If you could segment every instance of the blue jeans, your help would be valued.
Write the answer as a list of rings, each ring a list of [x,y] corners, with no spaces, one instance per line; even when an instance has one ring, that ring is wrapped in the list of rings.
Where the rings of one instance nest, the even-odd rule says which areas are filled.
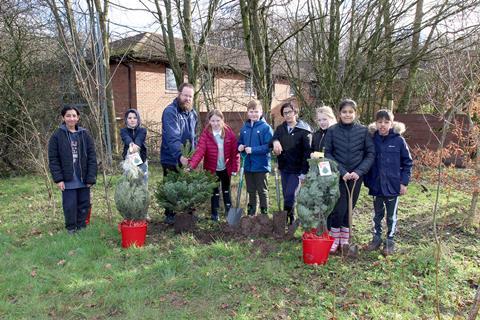
[[[281,177],[282,189],[284,201],[284,208],[293,208],[295,203],[295,192],[299,185],[299,173],[286,173],[281,171]]]
[[[76,230],[81,229],[86,227],[86,219],[90,206],[90,188],[80,188],[78,189],[65,189],[62,193],[62,202],[65,219],[65,226],[67,230]]]

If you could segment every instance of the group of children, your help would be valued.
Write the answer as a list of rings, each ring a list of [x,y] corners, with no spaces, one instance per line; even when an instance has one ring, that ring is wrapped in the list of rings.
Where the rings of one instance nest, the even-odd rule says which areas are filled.
[[[188,161],[187,169],[195,169],[203,161],[203,168],[218,176],[219,184],[211,198],[211,220],[219,220],[220,194],[221,189],[226,214],[231,206],[230,185],[231,177],[239,170],[240,154],[243,162],[248,196],[248,215],[253,216],[257,211],[257,203],[262,214],[268,214],[268,174],[271,170],[271,153],[275,155],[281,179],[284,209],[287,213],[289,223],[293,224],[295,217],[294,211],[296,194],[309,169],[307,160],[313,151],[325,152],[325,157],[336,161],[340,172],[340,197],[328,221],[329,233],[335,239],[330,252],[336,252],[340,246],[349,244],[348,195],[350,189],[354,208],[358,198],[362,182],[368,187],[374,203],[373,238],[366,250],[377,250],[384,243],[383,252],[388,255],[394,252],[394,237],[397,219],[398,196],[406,193],[413,162],[406,143],[401,135],[405,129],[404,125],[394,121],[393,114],[387,110],[379,110],[376,115],[376,121],[367,128],[357,122],[357,106],[355,101],[346,99],[339,104],[339,122],[330,106],[316,109],[316,121],[319,127],[315,133],[308,124],[298,118],[298,108],[289,102],[283,104],[279,110],[284,122],[274,130],[264,119],[261,104],[255,100],[249,102],[247,106],[248,119],[241,128],[239,138],[226,123],[222,111],[211,110],[207,116],[208,123],[201,134],[194,153]],[[73,174],[82,185],[78,187],[82,190],[76,196],[82,198],[82,216],[86,208],[87,195],[83,190],[95,182],[89,177],[96,173],[96,166],[89,169],[86,176],[84,163],[93,164],[92,143],[90,136],[77,126],[79,113],[76,108],[61,112],[65,124],[53,136],[49,146],[49,152],[52,174],[62,191],[70,186],[63,185],[65,178],[60,167],[65,162],[62,150],[80,145],[73,157]],[[130,108],[125,115],[125,128],[121,129],[121,136],[124,144],[123,157],[137,156],[146,181],[148,176],[147,151],[145,144],[146,129],[141,126],[139,111]],[[74,221],[66,208],[68,201],[63,200],[67,229],[76,230],[85,227],[81,217]],[[382,241],[382,221],[386,213],[387,219],[387,241]]]

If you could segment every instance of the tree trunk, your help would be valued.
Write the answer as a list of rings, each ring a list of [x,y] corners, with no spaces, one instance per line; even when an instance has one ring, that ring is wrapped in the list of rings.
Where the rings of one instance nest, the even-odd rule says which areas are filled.
[[[416,7],[416,11],[414,20],[413,25],[413,31],[411,48],[410,53],[410,64],[408,73],[408,77],[405,83],[404,91],[399,103],[397,112],[407,112],[415,84],[419,62],[418,54],[419,48],[420,39],[421,27],[423,16],[423,0],[417,0]]]

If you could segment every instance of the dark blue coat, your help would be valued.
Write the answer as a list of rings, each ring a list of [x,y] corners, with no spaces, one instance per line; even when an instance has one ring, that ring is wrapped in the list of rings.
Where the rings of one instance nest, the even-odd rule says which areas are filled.
[[[177,97],[171,104],[166,107],[162,115],[162,139],[160,160],[161,158],[161,164],[178,166],[181,155],[181,149],[188,139],[194,149],[196,140],[196,130],[198,118],[196,111],[194,110],[187,112],[181,110],[178,101]]]
[[[57,183],[62,181],[67,182],[72,181],[74,172],[72,151],[70,141],[66,127],[63,125],[58,129],[56,130],[50,139],[48,145],[49,168],[54,182]],[[84,128],[78,127],[78,159],[80,167],[80,180],[86,184],[95,184],[97,171],[96,153],[93,139],[88,132]]]
[[[271,168],[270,161],[271,157],[269,143],[273,135],[273,130],[263,117],[258,121],[254,122],[253,127],[250,120],[246,121],[240,131],[240,135],[238,143],[252,148],[252,153],[247,155],[244,164],[244,168],[246,172],[270,172]]]
[[[401,135],[404,130],[404,125],[394,121],[394,125],[387,136],[381,136],[376,130],[373,134],[373,138],[375,147],[376,155],[374,163],[364,180],[365,184],[369,189],[369,194],[373,196],[398,196],[400,193],[400,184],[407,186],[409,182],[411,174],[413,162],[408,146],[405,140]],[[371,132],[373,126],[369,127]]]
[[[147,133],[147,129],[141,126],[141,121],[139,113],[136,109],[129,109],[125,114],[125,123],[126,127],[121,129],[120,132],[121,137],[124,144],[124,147],[122,155],[123,159],[126,157],[130,143],[132,142],[140,147],[140,157],[144,163],[147,159],[147,149],[145,143]],[[134,128],[129,128],[127,125],[127,117],[130,112],[134,112],[137,116],[138,125]]]

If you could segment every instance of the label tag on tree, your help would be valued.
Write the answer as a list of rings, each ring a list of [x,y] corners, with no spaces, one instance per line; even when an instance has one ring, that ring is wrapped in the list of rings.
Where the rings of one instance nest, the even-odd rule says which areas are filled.
[[[138,152],[134,153],[129,153],[127,157],[131,160],[134,165],[141,165],[143,162]]]
[[[318,167],[320,175],[321,176],[327,176],[332,175],[331,166],[330,168],[330,164],[328,161],[318,162]]]

